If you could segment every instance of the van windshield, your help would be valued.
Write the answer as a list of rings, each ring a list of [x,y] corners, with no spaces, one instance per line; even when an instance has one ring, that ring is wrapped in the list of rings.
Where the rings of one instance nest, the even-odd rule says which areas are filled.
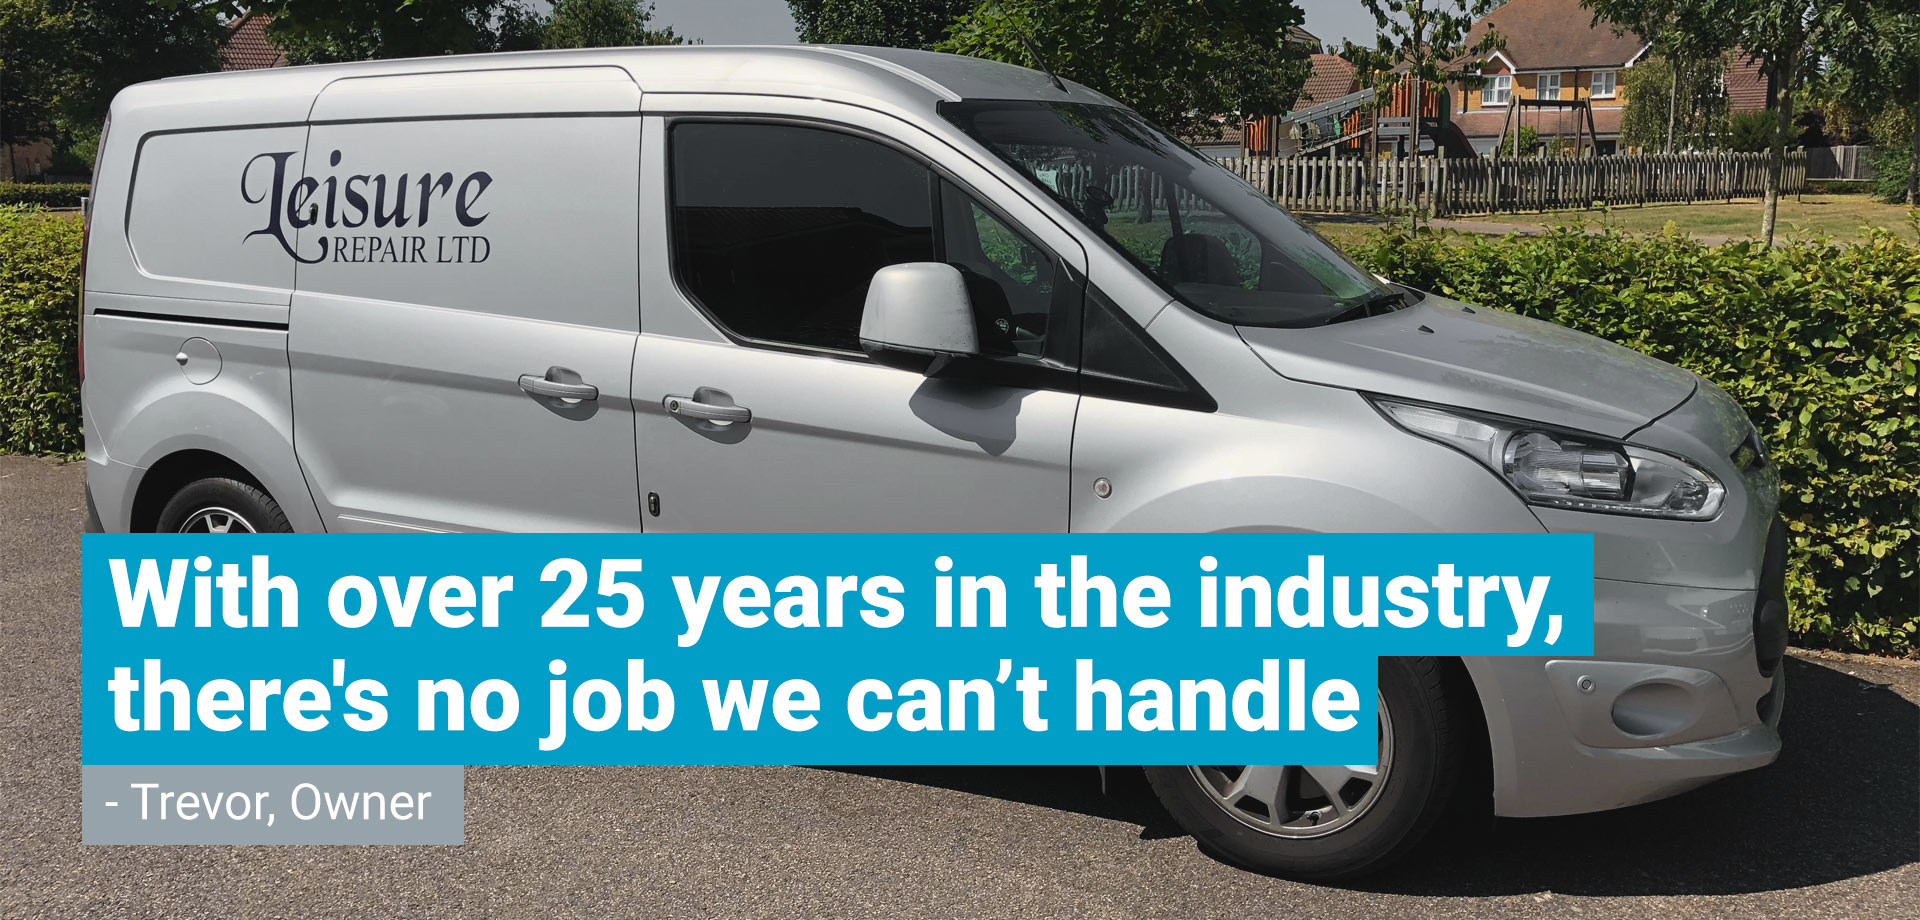
[[[1178,299],[1205,315],[1237,326],[1313,327],[1401,307],[1401,293],[1384,285],[1243,180],[1128,110],[1110,106],[1023,101],[976,100],[941,104],[941,114],[1013,166]]]

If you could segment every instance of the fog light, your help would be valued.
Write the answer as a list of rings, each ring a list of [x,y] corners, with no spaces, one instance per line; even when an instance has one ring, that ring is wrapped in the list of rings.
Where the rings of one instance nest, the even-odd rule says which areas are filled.
[[[1694,696],[1690,689],[1674,683],[1656,682],[1637,685],[1620,694],[1613,703],[1611,714],[1615,726],[1626,734],[1648,738],[1671,734],[1687,726],[1693,720]]]

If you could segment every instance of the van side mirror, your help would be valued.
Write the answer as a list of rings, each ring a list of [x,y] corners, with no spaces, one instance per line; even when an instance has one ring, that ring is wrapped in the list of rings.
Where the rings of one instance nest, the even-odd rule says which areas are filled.
[[[887,266],[874,274],[864,305],[859,334],[861,348],[879,364],[932,375],[956,358],[977,355],[980,351],[972,304],[962,274],[949,264],[933,262],[917,262]]]

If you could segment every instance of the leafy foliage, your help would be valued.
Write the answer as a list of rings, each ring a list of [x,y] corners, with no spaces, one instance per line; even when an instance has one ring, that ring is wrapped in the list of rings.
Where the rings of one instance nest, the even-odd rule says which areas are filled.
[[[218,48],[227,31],[216,14],[231,10],[231,3],[220,0],[49,0],[49,5],[63,8],[69,13],[74,50],[67,61],[73,80],[62,99],[62,115],[71,127],[96,128],[105,119],[112,97],[122,88],[140,82],[218,69]]]
[[[1737,152],[1758,152],[1767,150],[1771,144],[1777,120],[1774,112],[1762,110],[1736,113],[1730,115],[1726,147]]]
[[[268,39],[286,52],[290,63],[300,64],[512,50],[510,39],[526,40],[525,22],[529,14],[520,0],[256,0],[249,9],[275,17],[267,29]]]
[[[0,207],[17,206],[47,208],[74,208],[80,206],[80,199],[88,194],[89,186],[85,184],[53,183],[37,184],[0,182]]]
[[[1774,250],[1745,242],[1710,248],[1676,235],[1639,237],[1560,230],[1536,237],[1468,238],[1392,229],[1371,237],[1354,254],[1376,270],[1415,287],[1571,326],[1699,372],[1746,406],[1761,431],[1782,479],[1782,510],[1792,537],[1789,577],[1793,630],[1799,643],[1911,655],[1920,644],[1920,400],[1915,397],[1920,354],[1920,248],[1881,230],[1854,244],[1806,240]]]
[[[1484,83],[1478,68],[1488,55],[1504,47],[1504,38],[1491,28],[1470,44],[1467,37],[1474,24],[1500,6],[1500,0],[1361,0],[1361,4],[1376,19],[1376,46],[1370,50],[1347,41],[1342,55],[1354,63],[1362,83],[1375,87],[1378,103],[1384,103],[1395,85],[1409,81],[1425,92],[1447,93],[1454,83],[1466,89],[1477,89]],[[1420,119],[1412,120],[1411,153],[1419,154]]]
[[[57,151],[71,153],[71,139],[97,131],[116,92],[133,83],[214,69],[223,28],[216,14],[232,7],[222,0],[0,0],[0,99],[0,129],[7,143],[54,139]]]
[[[930,50],[942,41],[953,24],[977,5],[973,0],[788,0],[802,42],[849,44]]]
[[[1708,148],[1724,122],[1729,104],[1723,78],[1727,55],[1678,58],[1652,55],[1620,73],[1626,102],[1622,113],[1621,144],[1654,152]]]
[[[0,359],[0,451],[64,454],[82,450],[80,398],[77,367],[79,271],[82,231],[81,222],[72,216],[48,214],[14,205],[0,207]]]
[[[0,144],[22,143],[49,137],[53,133],[59,92],[71,83],[71,74],[65,62],[72,49],[71,16],[55,13],[44,0],[0,0]]]
[[[940,50],[1035,67],[1029,43],[1060,77],[1078,81],[1124,102],[1155,123],[1175,133],[1217,135],[1220,129],[1211,116],[1237,114],[1249,117],[1285,113],[1309,73],[1308,48],[1289,40],[1287,31],[1303,22],[1303,12],[1290,0],[992,0],[958,19]]]
[[[1909,170],[1912,165],[1910,151],[1902,147],[1873,147],[1867,155],[1869,164],[1874,169],[1874,177],[1867,182],[1868,192],[1878,200],[1890,203],[1902,203],[1907,200],[1909,185]]]
[[[558,0],[544,28],[543,43],[546,48],[575,48],[618,47],[683,44],[685,40],[670,27],[656,29],[651,26],[655,6],[648,0]]]
[[[1600,18],[1650,34],[1658,47],[1680,59],[1695,60],[1737,52],[1757,61],[1770,82],[1769,105],[1775,113],[1775,128],[1768,148],[1771,153],[1760,234],[1769,246],[1773,243],[1788,135],[1792,132],[1794,100],[1823,61],[1851,43],[1861,40],[1866,7],[1871,3],[1897,0],[1580,0]]]
[[[1871,0],[1864,34],[1838,51],[1832,70],[1833,82],[1843,85],[1849,107],[1863,110],[1874,127],[1875,142],[1887,148],[1904,147],[1905,156],[1897,161],[1884,151],[1875,159],[1879,176],[1875,191],[1887,200],[1898,200],[1910,205],[1920,204],[1920,64],[1916,64],[1916,48],[1920,48],[1920,10],[1909,0]],[[1897,197],[1888,193],[1896,181],[1900,190]]]

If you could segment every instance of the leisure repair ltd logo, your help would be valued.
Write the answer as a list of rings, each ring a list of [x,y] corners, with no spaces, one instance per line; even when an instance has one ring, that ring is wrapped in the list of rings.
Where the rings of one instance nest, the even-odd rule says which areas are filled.
[[[476,234],[433,234],[425,232],[431,222],[444,227],[448,213],[462,228],[478,228],[488,217],[480,201],[494,180],[488,172],[476,171],[457,181],[452,172],[389,175],[382,173],[339,176],[343,151],[333,150],[328,161],[333,174],[321,178],[306,175],[288,184],[287,164],[296,151],[260,153],[248,161],[241,175],[241,196],[247,203],[266,206],[266,226],[247,234],[244,240],[263,235],[277,240],[284,251],[300,262],[470,264],[485,262],[492,252],[489,237]],[[313,255],[302,255],[297,244],[303,229],[317,227],[326,230],[360,230],[352,234],[316,233]]]

